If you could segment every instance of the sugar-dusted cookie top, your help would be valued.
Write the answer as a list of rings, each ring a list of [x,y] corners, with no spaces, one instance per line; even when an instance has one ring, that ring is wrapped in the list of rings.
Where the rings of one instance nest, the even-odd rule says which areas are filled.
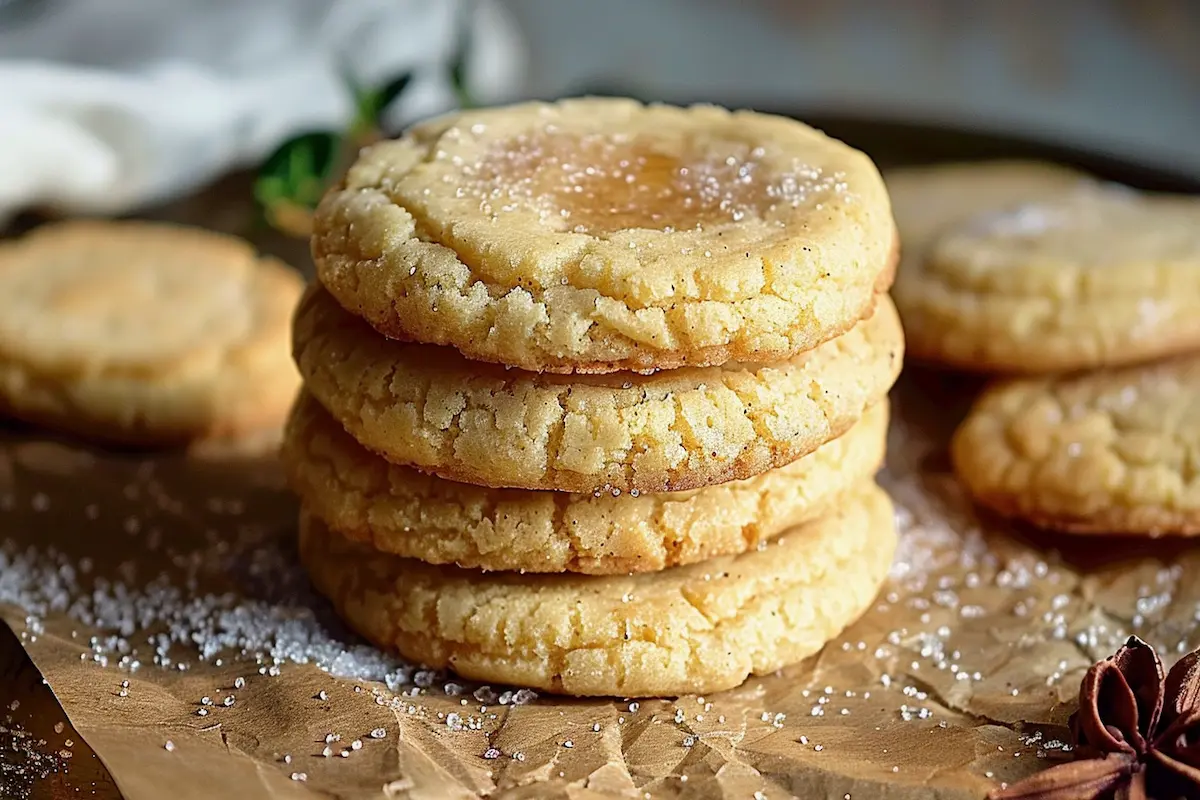
[[[1168,299],[1172,288],[1190,289],[1194,300],[1200,304],[1200,198],[1144,194],[1118,186],[1096,185],[1030,202],[1012,204],[982,212],[942,232],[926,257],[925,269],[948,285],[966,290],[1046,297],[1066,302],[1081,301],[1133,291],[1148,299]]]
[[[41,227],[25,237],[0,246],[0,403],[18,416],[114,439],[151,442],[221,435],[279,425],[299,381],[288,359],[289,320],[303,287],[299,275],[275,260],[259,257],[247,243],[231,237],[189,228],[140,222],[66,222]]]
[[[539,371],[587,373],[719,364],[729,360],[774,360],[805,351],[849,329],[873,307],[875,294],[890,286],[896,235],[883,182],[870,158],[794,120],[709,107],[646,106],[627,100],[591,98],[458,113],[417,126],[404,137],[365,149],[339,188],[327,194],[316,215],[313,248],[321,280],[342,304],[391,337],[453,346],[468,357]]]
[[[902,244],[903,268],[897,276],[898,282],[907,269],[920,270],[927,249],[941,232],[951,226],[983,213],[1055,196],[1093,181],[1088,176],[1073,169],[1044,162],[1015,160],[958,162],[929,166],[902,168],[888,171],[884,177]]]
[[[1200,534],[1200,359],[1194,356],[1155,364],[1055,378],[1034,378],[1002,382],[983,395],[955,435],[952,452],[958,475],[975,499],[997,511],[1053,529],[1096,534]]]

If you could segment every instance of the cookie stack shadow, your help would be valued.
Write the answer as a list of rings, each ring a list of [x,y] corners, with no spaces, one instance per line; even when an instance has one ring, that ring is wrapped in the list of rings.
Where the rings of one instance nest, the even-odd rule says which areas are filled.
[[[365,638],[426,666],[450,668],[464,677],[580,696],[669,696],[726,689],[814,654],[869,607],[886,576],[897,541],[891,503],[873,479],[885,456],[889,390],[902,367],[903,335],[889,296],[893,232],[879,175],[865,157],[794,122],[760,118],[762,126],[789,125],[771,144],[785,149],[789,137],[843,166],[864,193],[847,202],[843,186],[815,205],[808,195],[785,199],[788,213],[857,224],[797,226],[825,237],[824,275],[853,274],[822,287],[797,268],[791,299],[808,310],[790,315],[805,329],[756,334],[750,322],[706,348],[639,341],[635,312],[603,339],[604,324],[573,325],[581,283],[598,318],[605,300],[583,269],[548,275],[542,229],[521,230],[535,250],[513,254],[522,212],[483,224],[476,218],[498,197],[500,185],[478,186],[492,158],[509,207],[540,206],[554,190],[528,191],[555,163],[558,132],[576,125],[606,132],[615,119],[634,135],[657,126],[656,148],[677,143],[662,128],[746,122],[722,110],[645,108],[625,101],[587,100],[477,112],[427,123],[402,139],[368,149],[318,211],[314,245],[320,283],[308,289],[294,320],[294,357],[306,384],[286,429],[283,456],[291,485],[302,500],[299,550],[315,585]],[[612,153],[612,140],[584,138],[567,139],[595,175],[622,169],[645,182],[659,152]],[[685,235],[705,246],[704,194],[689,195],[678,177],[696,173],[694,153],[671,154],[680,161],[652,186],[673,190],[699,220]],[[688,321],[729,332],[736,298]],[[665,235],[628,234],[618,253],[644,257]],[[466,137],[495,129],[519,132],[486,140],[468,160],[452,151]],[[753,251],[758,239],[734,242],[738,257],[769,265],[780,250]],[[455,182],[442,207],[427,199],[443,167]],[[503,291],[501,271],[488,257],[533,274]],[[597,260],[622,233],[610,231],[588,244]],[[596,234],[594,218],[555,240]],[[520,151],[537,140],[536,167]],[[752,168],[768,149],[739,156]],[[787,222],[771,223],[777,239],[788,232]],[[640,301],[667,307],[670,295]],[[783,213],[761,204],[761,216]]]

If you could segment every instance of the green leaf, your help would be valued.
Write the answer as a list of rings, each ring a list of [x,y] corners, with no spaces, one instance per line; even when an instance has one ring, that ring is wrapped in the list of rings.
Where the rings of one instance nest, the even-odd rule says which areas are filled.
[[[414,74],[410,72],[399,76],[388,83],[376,93],[376,118],[385,111],[387,107],[405,91],[412,80]]]
[[[258,202],[266,208],[286,203],[307,208],[315,208],[327,186],[338,163],[342,139],[340,135],[328,132],[310,132],[295,137],[285,142],[268,157],[261,168],[254,185],[254,193]]]
[[[468,90],[465,83],[464,70],[465,61],[460,59],[455,61],[451,68],[451,85],[459,105],[462,109],[468,109],[474,107],[474,103]]]
[[[377,90],[362,90],[351,86],[355,99],[355,117],[350,126],[350,137],[359,137],[380,127],[381,117],[388,106],[407,88],[413,77],[411,72],[398,76]]]
[[[450,82],[460,107],[464,109],[474,108],[475,104],[467,87],[466,72],[468,57],[472,43],[469,22],[469,13],[465,13],[460,21],[460,34],[458,38],[458,48],[450,66]]]

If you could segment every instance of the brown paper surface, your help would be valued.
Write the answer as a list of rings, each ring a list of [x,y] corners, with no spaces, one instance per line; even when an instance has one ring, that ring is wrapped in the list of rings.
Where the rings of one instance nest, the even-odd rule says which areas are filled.
[[[274,463],[100,451],[30,429],[0,426],[0,618],[8,622],[70,718],[62,731],[51,699],[13,656],[14,643],[0,639],[0,727],[23,726],[52,754],[66,747],[73,753],[58,773],[43,758],[33,770],[50,776],[32,789],[35,797],[119,796],[95,763],[94,750],[126,800],[254,797],[287,798],[629,797],[982,798],[988,789],[1054,763],[1083,670],[1135,632],[1161,648],[1167,662],[1200,642],[1200,550],[1172,542],[1077,540],[1025,531],[973,512],[948,469],[944,443],[979,385],[909,367],[895,392],[889,466],[880,479],[896,499],[903,540],[891,580],[865,618],[807,662],[720,695],[639,702],[540,697],[515,705],[504,691],[421,672],[397,683],[396,667],[343,629],[297,568],[293,542],[296,508]],[[311,273],[304,244],[252,226],[251,191],[243,174],[152,214],[239,234]],[[152,663],[168,611],[182,634],[225,631],[236,646],[201,659],[196,641],[173,642],[169,668]],[[892,150],[946,149],[947,143],[888,132],[871,151],[878,162]],[[116,634],[143,664],[134,672],[122,666]],[[110,603],[120,583],[138,613],[121,618],[129,603]],[[356,665],[359,680],[324,672]],[[393,690],[372,679],[391,670]],[[103,603],[81,602],[96,585]],[[71,571],[73,591],[57,591]],[[0,769],[0,798],[11,793]],[[190,616],[178,607],[199,599]],[[357,738],[363,747],[339,756]]]
[[[1169,542],[1076,540],[1026,532],[971,511],[946,464],[945,439],[977,388],[967,381],[909,369],[896,389],[889,466],[880,479],[896,499],[903,540],[892,578],[867,616],[807,662],[720,695],[648,701],[576,700],[543,695],[523,704],[451,676],[416,673],[390,690],[378,681],[329,675],[353,663],[378,676],[388,665],[344,630],[308,588],[293,555],[296,508],[272,462],[204,461],[177,456],[105,453],[29,430],[6,429],[0,447],[0,536],[9,565],[0,575],[4,614],[86,742],[95,750],[128,800],[206,797],[627,797],[980,798],[991,787],[1054,763],[1083,670],[1135,632],[1162,648],[1168,663],[1194,644],[1200,603],[1200,550]],[[167,647],[172,666],[155,666],[152,619],[187,601],[206,597],[203,613],[176,612],[177,629],[188,635],[206,626],[237,631],[259,662],[230,650],[198,657],[205,635]],[[99,579],[102,598],[128,591],[138,612],[126,618],[93,603],[66,608]],[[79,589],[57,594],[51,564],[73,565]],[[322,653],[298,646],[297,634],[272,635],[289,626],[315,637]],[[131,649],[122,668],[120,646],[90,637],[118,634]],[[26,611],[12,603],[32,598],[54,606]],[[88,622],[97,609],[107,630]],[[340,734],[325,758],[325,737]],[[357,738],[362,748],[338,755]]]

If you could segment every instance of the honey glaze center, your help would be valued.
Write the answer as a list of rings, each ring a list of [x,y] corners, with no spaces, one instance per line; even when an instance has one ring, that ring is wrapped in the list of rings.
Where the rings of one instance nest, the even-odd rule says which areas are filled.
[[[519,209],[535,209],[542,223],[557,230],[596,235],[611,234],[626,230],[692,231],[755,219],[782,225],[795,209],[846,189],[839,175],[829,175],[819,168],[793,162],[785,172],[767,166],[765,148],[734,141],[705,141],[702,146],[685,140],[623,135],[547,133],[521,135],[494,145],[466,175],[467,183],[458,193],[479,198],[481,211],[495,220]]]

